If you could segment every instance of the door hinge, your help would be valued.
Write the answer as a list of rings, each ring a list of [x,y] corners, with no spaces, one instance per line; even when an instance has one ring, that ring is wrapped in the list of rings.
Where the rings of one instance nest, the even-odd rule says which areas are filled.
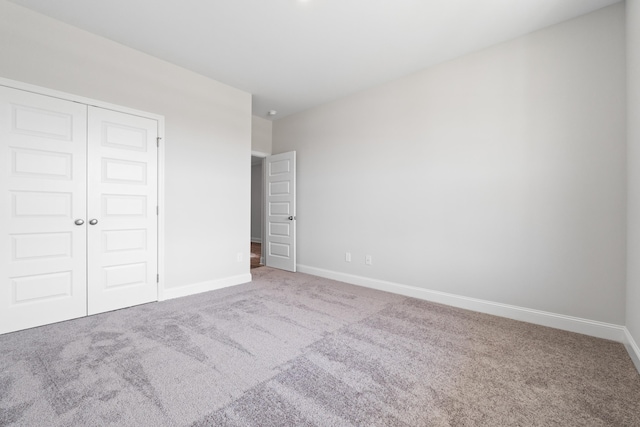
[[[159,274],[157,274],[157,278],[155,279],[157,279],[157,283],[159,283],[159,276],[160,278]]]
[[[161,146],[160,145],[160,140],[162,139],[161,137],[157,137],[157,147]]]

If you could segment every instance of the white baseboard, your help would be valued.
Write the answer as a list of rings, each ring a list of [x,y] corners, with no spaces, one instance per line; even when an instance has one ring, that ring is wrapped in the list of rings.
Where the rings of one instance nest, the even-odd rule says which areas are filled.
[[[215,290],[250,282],[252,281],[252,275],[249,273],[220,279],[207,281],[179,287],[164,289],[162,300],[167,300]]]
[[[625,343],[628,339],[625,333],[626,328],[623,326],[564,315],[468,297],[384,281],[297,264],[298,271],[304,273],[388,292],[484,313],[554,328]]]
[[[635,366],[640,374],[640,348],[632,336],[627,328],[625,326],[624,330],[625,334],[625,339],[624,343],[627,350]]]
[[[257,238],[251,237],[251,242],[254,243],[260,243],[260,244],[262,243],[262,239],[261,238]]]

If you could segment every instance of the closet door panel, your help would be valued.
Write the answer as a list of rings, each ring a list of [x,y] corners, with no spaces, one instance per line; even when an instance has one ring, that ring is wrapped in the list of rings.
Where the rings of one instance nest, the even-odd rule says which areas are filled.
[[[86,315],[86,222],[76,226],[75,220],[86,221],[86,128],[87,106],[72,102],[20,90],[0,86],[0,196],[0,333],[13,331],[79,317]]]
[[[92,314],[113,310],[157,300],[157,174],[157,121],[150,119],[89,106],[89,184],[88,217],[96,224],[88,226],[88,257],[89,279],[88,312]]]

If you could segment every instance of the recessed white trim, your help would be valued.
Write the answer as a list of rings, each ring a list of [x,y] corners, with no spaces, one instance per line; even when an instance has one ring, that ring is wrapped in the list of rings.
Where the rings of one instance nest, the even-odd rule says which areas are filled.
[[[237,275],[215,280],[211,280],[193,284],[177,287],[169,288],[165,288],[163,294],[163,300],[166,300],[183,297],[200,293],[216,290],[241,284],[247,283],[252,281],[252,276],[249,272],[245,274]]]
[[[627,350],[635,366],[640,374],[640,348],[627,328],[625,326],[624,331],[625,335],[625,339],[624,343]]]
[[[252,150],[251,152],[251,156],[253,156],[263,158],[268,157],[270,154],[258,151]]]
[[[262,243],[262,239],[258,237],[251,237],[251,242],[254,243],[260,243],[260,244]]]
[[[298,271],[317,276],[352,284],[420,299],[484,313],[554,328],[625,343],[627,339],[624,326],[537,310],[442,292],[348,274],[298,264]]]

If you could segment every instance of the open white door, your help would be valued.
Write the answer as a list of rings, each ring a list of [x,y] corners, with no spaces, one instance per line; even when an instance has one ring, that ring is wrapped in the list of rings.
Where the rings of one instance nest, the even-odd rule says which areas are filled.
[[[296,272],[296,153],[294,151],[267,157],[265,161],[266,170],[265,175],[266,190],[265,194],[266,216],[265,233],[266,265],[272,267],[293,272]]]

